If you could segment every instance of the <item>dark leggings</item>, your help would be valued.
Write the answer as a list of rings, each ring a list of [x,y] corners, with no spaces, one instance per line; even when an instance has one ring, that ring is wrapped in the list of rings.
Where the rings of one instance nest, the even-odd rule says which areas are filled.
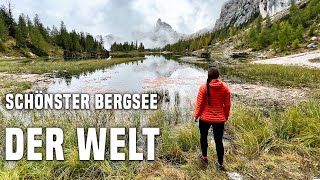
[[[208,123],[202,120],[200,120],[199,123],[199,127],[201,136],[200,140],[201,144],[202,154],[203,156],[207,156],[208,140],[207,142],[208,131],[212,125],[214,135],[214,139],[216,146],[216,150],[219,164],[223,164],[224,149],[222,140],[224,129],[224,123]]]

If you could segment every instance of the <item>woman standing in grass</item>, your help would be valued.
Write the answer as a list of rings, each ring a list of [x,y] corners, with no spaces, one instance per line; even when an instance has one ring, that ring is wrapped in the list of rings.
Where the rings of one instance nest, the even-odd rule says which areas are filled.
[[[199,118],[199,125],[201,137],[200,139],[201,143],[202,154],[199,155],[200,160],[208,164],[207,152],[208,144],[207,135],[208,137],[208,131],[212,125],[214,135],[214,139],[216,146],[216,150],[218,158],[217,166],[220,170],[224,170],[223,160],[224,152],[223,142],[222,139],[224,131],[224,124],[228,119],[230,111],[231,103],[231,95],[229,88],[219,79],[219,72],[218,68],[214,67],[210,67],[208,71],[208,76],[207,83],[202,85],[199,90],[197,100],[196,106],[194,114],[195,122],[198,122]]]

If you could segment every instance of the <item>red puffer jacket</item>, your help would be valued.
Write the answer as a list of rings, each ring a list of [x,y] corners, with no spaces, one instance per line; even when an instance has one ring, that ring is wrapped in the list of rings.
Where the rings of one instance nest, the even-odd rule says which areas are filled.
[[[209,83],[210,89],[210,100],[211,106],[209,106],[208,102],[207,89],[206,84],[202,85],[199,90],[197,100],[194,116],[195,118],[199,118],[204,121],[211,123],[221,123],[225,122],[228,118],[230,113],[231,101],[231,94],[229,89],[222,81],[218,80],[213,80]]]

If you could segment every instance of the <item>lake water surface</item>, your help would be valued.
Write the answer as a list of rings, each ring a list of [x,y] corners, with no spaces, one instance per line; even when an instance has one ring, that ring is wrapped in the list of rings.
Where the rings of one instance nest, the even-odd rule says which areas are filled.
[[[181,97],[190,99],[194,99],[196,96],[200,85],[206,81],[206,71],[189,63],[185,63],[184,61],[174,60],[169,60],[162,56],[146,56],[146,59],[142,61],[138,61],[116,65],[110,68],[107,68],[103,70],[98,70],[92,73],[84,73],[78,76],[74,76],[70,79],[60,79],[49,86],[47,90],[48,93],[87,93],[91,94],[98,93],[142,93],[157,89],[158,90],[168,90],[170,97],[174,97],[174,94],[178,92]]]

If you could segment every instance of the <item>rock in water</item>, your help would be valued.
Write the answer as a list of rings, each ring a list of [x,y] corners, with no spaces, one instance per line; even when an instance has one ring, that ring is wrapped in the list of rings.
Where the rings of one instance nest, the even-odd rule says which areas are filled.
[[[234,180],[243,180],[242,174],[241,176],[239,173],[233,172],[227,172],[227,174],[229,178],[229,179]]]

